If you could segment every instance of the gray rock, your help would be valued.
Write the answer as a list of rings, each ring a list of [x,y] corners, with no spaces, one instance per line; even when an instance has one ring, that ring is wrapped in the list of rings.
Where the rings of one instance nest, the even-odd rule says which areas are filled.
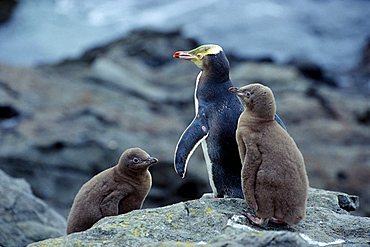
[[[349,198],[348,194],[314,189],[310,189],[306,218],[297,225],[284,227],[269,226],[265,229],[252,226],[243,215],[246,205],[244,200],[238,199],[210,199],[206,197],[196,200],[183,202],[160,208],[137,210],[124,215],[104,218],[98,222],[90,229],[86,231],[72,234],[58,238],[50,239],[29,245],[34,247],[39,246],[73,246],[78,244],[84,246],[188,246],[313,246],[329,244],[333,246],[357,244],[368,244],[370,239],[370,218],[353,216],[340,208],[338,201],[338,195]]]
[[[0,25],[10,20],[15,8],[18,3],[18,1],[14,0],[2,0],[0,4]]]
[[[65,233],[66,223],[65,219],[57,213],[42,201],[33,195],[29,185],[24,179],[18,179],[10,177],[1,170],[0,171],[0,246],[15,247],[24,246],[30,243],[48,238],[60,236]]]
[[[352,211],[356,210],[359,206],[359,197],[357,196],[351,196],[349,197],[341,195],[338,195],[338,202],[341,208],[347,211]]]

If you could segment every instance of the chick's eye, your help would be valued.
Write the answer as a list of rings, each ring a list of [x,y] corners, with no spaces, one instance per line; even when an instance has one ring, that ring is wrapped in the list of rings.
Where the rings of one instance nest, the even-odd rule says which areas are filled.
[[[251,92],[247,91],[248,92],[245,92],[246,97],[248,97],[248,99],[251,95]]]
[[[133,158],[132,162],[133,161],[135,163],[139,163],[141,161],[137,158]]]

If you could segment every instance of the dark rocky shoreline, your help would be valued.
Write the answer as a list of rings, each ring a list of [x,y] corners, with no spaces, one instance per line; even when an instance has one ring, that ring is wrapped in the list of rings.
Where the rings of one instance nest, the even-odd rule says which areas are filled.
[[[2,110],[0,116],[1,137],[4,146],[0,149],[0,167],[13,176],[24,177],[30,182],[36,194],[47,201],[65,215],[79,186],[92,175],[115,163],[123,149],[133,146],[141,146],[159,157],[161,164],[152,169],[154,178],[153,197],[149,197],[147,206],[164,205],[185,199],[177,195],[187,194],[186,199],[196,198],[209,190],[201,152],[197,153],[191,161],[189,174],[184,181],[173,172],[172,158],[176,141],[192,118],[194,81],[198,70],[190,63],[175,61],[171,58],[173,51],[190,49],[198,45],[196,41],[183,38],[178,31],[167,33],[152,31],[137,31],[105,46],[86,51],[79,60],[68,60],[55,65],[45,65],[34,68],[15,68],[4,65],[0,67],[0,88]],[[323,188],[337,189],[360,195],[365,216],[370,197],[365,191],[370,190],[366,178],[369,173],[369,121],[367,116],[370,106],[366,94],[347,92],[312,79],[303,76],[301,70],[292,65],[277,65],[267,62],[245,61],[231,54],[231,78],[237,86],[250,82],[261,81],[272,88],[277,99],[278,111],[286,123],[289,131],[296,140],[306,159],[307,167],[312,185]],[[172,179],[169,187],[167,179]]]
[[[58,64],[46,65],[30,68],[19,68],[0,64],[0,137],[2,144],[0,151],[0,168],[12,176],[24,178],[29,182],[35,195],[44,200],[65,217],[80,186],[93,175],[115,163],[124,149],[138,145],[159,158],[161,163],[151,168],[153,187],[143,207],[149,208],[162,206],[200,197],[204,193],[210,191],[202,153],[198,150],[190,161],[188,173],[184,180],[177,176],[173,168],[173,154],[178,138],[191,120],[194,112],[193,99],[194,82],[198,70],[190,63],[175,61],[171,58],[173,51],[191,49],[199,44],[196,40],[184,38],[179,31],[163,32],[140,30],[106,45],[86,51],[79,59],[66,60]],[[330,83],[330,77],[321,74],[318,68],[293,64],[278,65],[267,59],[257,60],[243,59],[230,53],[232,81],[238,86],[257,81],[265,84],[273,89],[277,102],[278,112],[304,155],[311,186],[350,193],[360,197],[360,208],[354,213],[370,217],[370,184],[368,180],[370,173],[370,103],[366,92],[343,90]]]

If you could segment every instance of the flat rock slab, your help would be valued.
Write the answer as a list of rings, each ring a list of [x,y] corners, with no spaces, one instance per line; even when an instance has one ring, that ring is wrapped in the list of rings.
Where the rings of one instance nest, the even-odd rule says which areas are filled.
[[[114,217],[108,217],[99,221],[90,230],[32,244],[30,246],[151,246],[247,246],[297,246],[356,245],[369,244],[370,238],[370,218],[353,216],[341,208],[338,202],[338,195],[347,196],[346,194],[315,189],[310,189],[306,219],[296,225],[285,227],[275,227],[269,226],[264,229],[250,225],[243,215],[247,207],[244,200],[231,198],[223,199],[210,199],[206,197],[196,200],[179,203],[165,207],[141,210],[137,210],[127,214]]]

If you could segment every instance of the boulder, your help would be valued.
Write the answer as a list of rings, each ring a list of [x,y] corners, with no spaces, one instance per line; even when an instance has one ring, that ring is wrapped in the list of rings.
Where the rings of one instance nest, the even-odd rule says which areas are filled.
[[[62,235],[65,233],[66,225],[65,219],[41,200],[34,196],[30,188],[30,185],[23,179],[17,179],[9,176],[0,169],[0,246],[14,247],[23,246],[33,242],[53,237],[57,237]]]
[[[213,246],[318,246],[333,245],[350,246],[355,244],[359,246],[369,244],[370,218],[354,216],[342,209],[338,202],[338,197],[350,197],[346,194],[310,188],[306,218],[297,225],[280,227],[271,225],[265,228],[256,227],[250,224],[243,214],[249,210],[243,199],[214,199],[207,196],[197,200],[182,202],[165,207],[133,211],[124,215],[104,218],[98,222],[89,230],[31,244],[30,247],[45,246],[72,246],[76,245],[87,246]]]

